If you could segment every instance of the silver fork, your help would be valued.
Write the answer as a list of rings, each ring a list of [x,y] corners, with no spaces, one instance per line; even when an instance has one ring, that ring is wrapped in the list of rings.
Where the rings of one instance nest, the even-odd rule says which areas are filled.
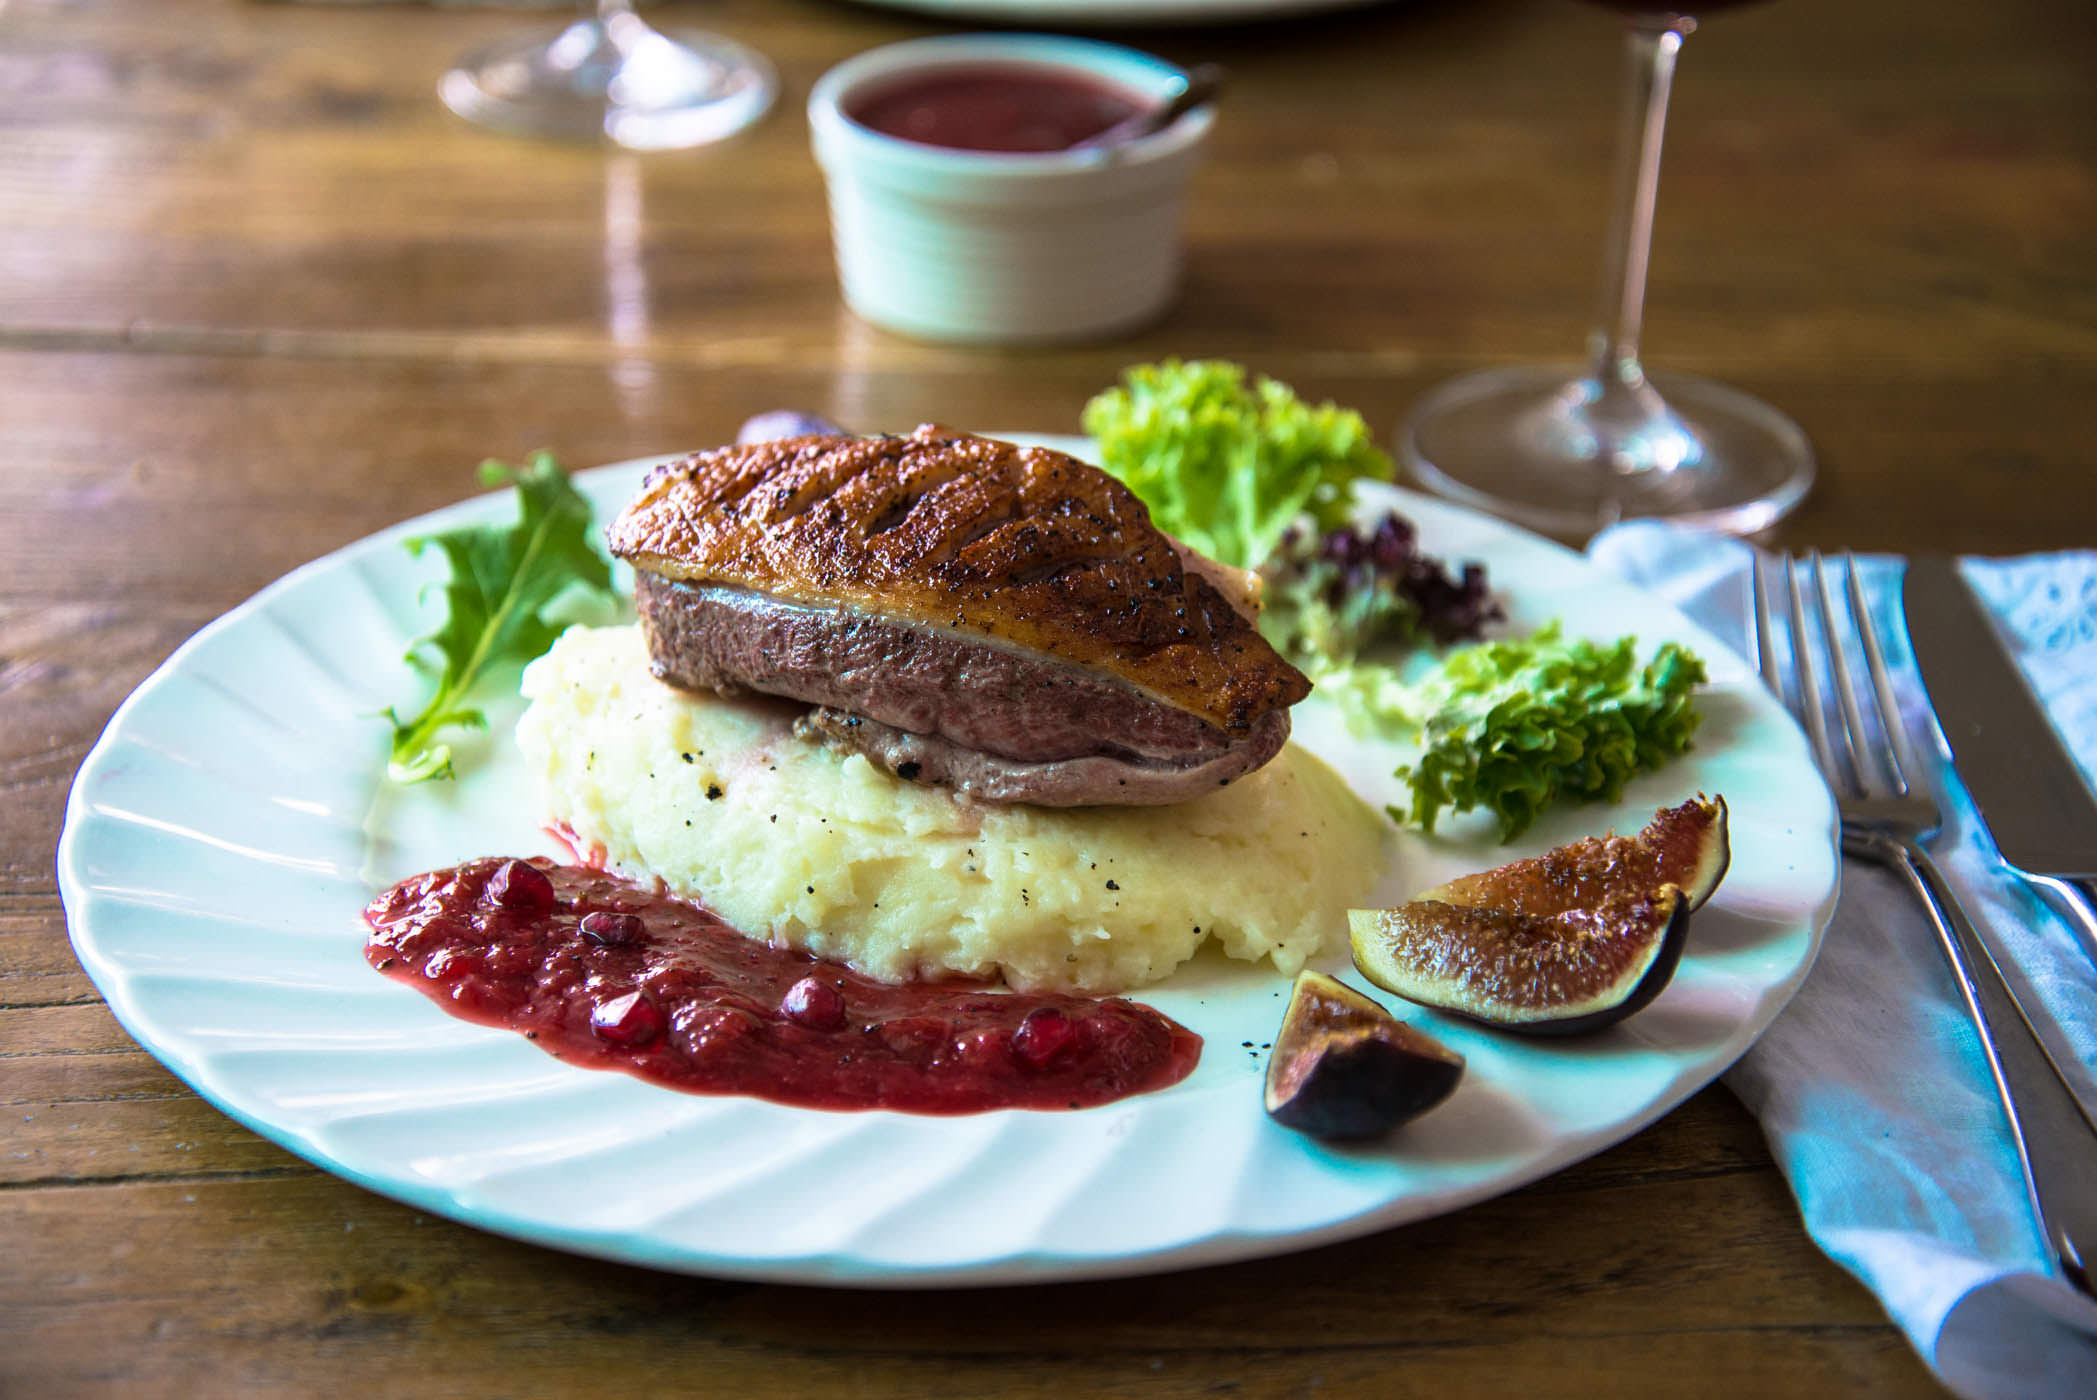
[[[2017,1151],[2036,1220],[2069,1284],[2094,1297],[2090,1267],[2097,1262],[2097,1133],[2038,1040],[1992,956],[1925,847],[1942,820],[1935,800],[1906,776],[1920,770],[1905,739],[1889,671],[1850,554],[1839,556],[1844,585],[1839,603],[1822,556],[1814,550],[1805,561],[1819,641],[1808,626],[1808,598],[1789,554],[1775,557],[1784,602],[1778,616],[1759,558],[1752,580],[1758,661],[1764,682],[1804,725],[1819,767],[1838,799],[1844,851],[1900,873],[1928,912],[1984,1048]],[[1870,684],[1860,686],[1836,617],[1845,612],[1861,644]],[[1789,633],[1790,683],[1775,644],[1779,630]],[[1838,725],[1831,729],[1821,677],[1832,691]]]

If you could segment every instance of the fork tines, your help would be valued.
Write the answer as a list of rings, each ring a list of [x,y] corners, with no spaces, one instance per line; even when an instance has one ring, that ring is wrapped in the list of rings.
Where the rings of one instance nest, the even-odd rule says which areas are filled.
[[[1835,557],[1833,570],[1817,549],[1796,562],[1788,552],[1757,559],[1752,574],[1757,661],[1766,685],[1802,718],[1818,764],[1834,783],[1846,776],[1851,792],[1907,796],[1910,790],[1898,701],[1854,557],[1848,550]],[[1870,685],[1861,686],[1850,656],[1861,651]],[[1772,602],[1771,572],[1782,601]],[[1831,572],[1841,577],[1840,593],[1830,578]]]

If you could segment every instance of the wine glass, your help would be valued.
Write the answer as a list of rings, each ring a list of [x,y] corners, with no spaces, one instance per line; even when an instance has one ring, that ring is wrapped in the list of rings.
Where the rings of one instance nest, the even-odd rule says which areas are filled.
[[[1437,387],[1417,405],[1398,442],[1399,453],[1426,488],[1557,536],[1583,538],[1620,518],[1659,517],[1740,534],[1764,529],[1799,504],[1814,478],[1814,457],[1802,430],[1781,412],[1746,394],[1706,380],[1674,375],[1648,376],[1640,360],[1639,341],[1664,121],[1677,52],[1697,21],[1687,13],[1652,9],[1652,0],[1600,0],[1627,13],[1629,70],[1601,307],[1586,369],[1523,367],[1474,372]],[[1704,0],[1705,12],[1742,0]]]
[[[515,134],[582,140],[606,138],[621,146],[642,150],[682,148],[719,140],[744,128],[764,113],[777,93],[777,80],[771,65],[760,53],[725,37],[698,31],[658,32],[634,12],[632,0],[585,0],[580,17],[555,34],[529,33],[498,41],[466,55],[438,82],[441,99],[456,113],[479,124]]]

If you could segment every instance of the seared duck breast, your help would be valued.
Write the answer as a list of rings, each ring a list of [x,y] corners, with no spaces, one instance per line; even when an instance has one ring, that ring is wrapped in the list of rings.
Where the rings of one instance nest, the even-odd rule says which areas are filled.
[[[657,469],[608,533],[613,552],[636,567],[638,603],[656,674],[677,686],[732,695],[750,689],[812,704],[803,732],[852,749],[905,779],[942,783],[979,799],[1059,806],[1183,801],[1257,768],[1279,751],[1289,734],[1288,707],[1308,694],[1309,682],[1260,637],[1246,611],[1212,581],[1224,577],[1153,527],[1143,503],[1110,475],[1066,455],[923,426],[908,437],[807,436],[714,449]]]

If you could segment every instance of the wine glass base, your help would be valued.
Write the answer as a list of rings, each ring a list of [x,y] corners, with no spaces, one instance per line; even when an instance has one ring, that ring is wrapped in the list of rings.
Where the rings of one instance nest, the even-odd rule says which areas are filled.
[[[1582,540],[1620,519],[1659,518],[1740,535],[1761,531],[1791,511],[1805,496],[1816,474],[1813,453],[1804,433],[1784,414],[1753,397],[1710,381],[1684,376],[1654,376],[1649,389],[1631,403],[1605,403],[1596,378],[1571,368],[1513,368],[1470,374],[1435,388],[1415,409],[1397,444],[1403,462],[1423,488],[1554,536]]]
[[[438,83],[439,96],[452,111],[472,122],[511,134],[579,141],[606,140],[637,151],[684,148],[720,140],[748,126],[768,109],[778,91],[775,70],[761,54],[725,37],[696,31],[658,32],[628,15],[617,35],[597,20],[580,20],[551,35],[542,31],[501,40],[464,56]]]

